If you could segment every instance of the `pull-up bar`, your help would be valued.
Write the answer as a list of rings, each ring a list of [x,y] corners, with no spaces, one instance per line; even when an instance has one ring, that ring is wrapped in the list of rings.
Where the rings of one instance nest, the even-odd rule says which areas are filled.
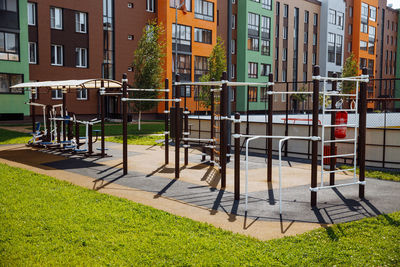
[[[138,91],[153,92],[169,92],[169,89],[144,89],[132,88],[128,88],[127,91]]]
[[[181,102],[181,99],[149,99],[133,98],[123,98],[120,100],[124,102],[127,101],[147,101],[164,102]]]

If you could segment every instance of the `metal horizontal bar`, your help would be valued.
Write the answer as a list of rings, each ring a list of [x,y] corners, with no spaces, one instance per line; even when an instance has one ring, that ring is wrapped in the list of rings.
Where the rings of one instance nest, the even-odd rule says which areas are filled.
[[[354,124],[342,124],[338,125],[322,125],[322,127],[358,127],[358,125]]]
[[[369,82],[369,76],[367,75],[360,75],[362,76],[350,77],[346,77],[338,78],[330,77],[312,76],[312,79],[315,80],[333,81],[344,81],[365,82]]]
[[[354,109],[325,109],[325,112],[337,112],[342,111],[351,112],[355,112],[358,110]]]
[[[260,83],[238,82],[227,82],[227,86],[235,87],[238,86],[262,86],[266,87],[271,85],[275,85],[274,84],[273,82]]]
[[[343,184],[333,185],[318,187],[310,188],[310,191],[317,192],[319,190],[325,189],[329,189],[334,188],[347,186],[360,184],[365,185],[366,183],[366,181],[358,181],[356,182]]]
[[[132,98],[122,98],[121,101],[147,101],[164,102],[181,102],[181,99],[148,99]]]
[[[313,94],[313,92],[309,92],[293,91],[288,92],[284,91],[267,91],[268,96],[269,95],[284,94],[311,94],[309,95]]]
[[[355,139],[337,139],[333,140],[325,140],[324,143],[330,143],[345,142],[353,142],[357,140]]]
[[[352,169],[341,169],[330,171],[324,171],[324,173],[335,173],[342,172],[351,171],[355,171],[355,168],[350,168]]]
[[[215,140],[213,139],[209,139],[193,138],[182,138],[182,141],[191,141],[206,142],[215,142]]]
[[[330,158],[345,157],[353,156],[356,154],[352,153],[350,154],[343,154],[335,155],[323,156],[324,159]]]
[[[356,97],[358,95],[356,94],[347,94],[335,93],[327,92],[329,93],[325,93],[325,95],[332,96],[352,96]]]
[[[167,89],[146,89],[132,88],[128,88],[127,91],[142,91],[155,92],[159,91],[157,92],[168,92],[171,90]]]

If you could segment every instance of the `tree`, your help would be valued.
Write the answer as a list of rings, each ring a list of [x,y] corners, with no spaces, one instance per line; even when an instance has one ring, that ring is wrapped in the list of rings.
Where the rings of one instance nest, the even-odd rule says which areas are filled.
[[[351,54],[345,61],[342,72],[342,77],[352,77],[357,76],[359,71],[358,66],[358,62],[353,53],[351,53]],[[348,81],[344,81],[342,84],[342,93],[349,93],[354,92],[355,88],[355,82]]]
[[[226,52],[225,48],[224,43],[221,37],[217,37],[217,42],[212,51],[208,59],[208,65],[209,69],[208,73],[199,78],[201,82],[202,82],[213,81],[211,80],[219,81],[222,75],[226,70]],[[205,108],[209,108],[211,106],[210,93],[210,86],[203,86],[200,88],[199,97],[201,103]]]
[[[153,88],[157,89],[161,87],[162,78],[165,53],[164,54],[165,42],[161,41],[164,33],[164,28],[162,24],[159,24],[154,20],[148,23],[143,29],[143,34],[134,53],[134,60],[131,66],[134,68],[134,82],[133,84],[134,88],[146,89]],[[158,102],[154,101],[136,101],[132,107],[135,111],[139,113],[138,125],[140,131],[141,113],[144,111],[154,108]],[[139,91],[135,91],[131,93],[132,98],[154,99],[158,98],[158,92]]]

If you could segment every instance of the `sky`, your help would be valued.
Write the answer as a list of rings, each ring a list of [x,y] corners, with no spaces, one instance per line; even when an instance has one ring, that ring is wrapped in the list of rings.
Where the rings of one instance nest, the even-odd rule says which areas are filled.
[[[393,4],[393,8],[398,9],[396,8],[400,8],[400,0],[387,0],[387,4]]]

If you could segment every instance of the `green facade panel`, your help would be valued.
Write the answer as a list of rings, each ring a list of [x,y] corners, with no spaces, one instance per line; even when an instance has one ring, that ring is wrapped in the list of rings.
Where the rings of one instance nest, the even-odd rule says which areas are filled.
[[[260,83],[268,82],[268,76],[261,76],[261,64],[269,64],[272,72],[273,67],[274,41],[274,10],[275,6],[273,0],[271,4],[271,11],[262,7],[262,4],[251,0],[247,0],[245,1],[238,1],[237,28],[237,81],[242,82],[262,82]],[[248,13],[259,14],[259,34],[260,32],[259,41],[259,51],[248,50]],[[262,16],[269,17],[270,19],[270,52],[269,56],[261,54],[261,20]],[[236,111],[243,112],[247,110],[247,87],[237,87]],[[262,90],[258,86],[257,97],[257,102],[249,102],[249,110],[254,111],[264,111],[267,107],[266,101],[261,101],[261,94]],[[258,71],[257,78],[248,78],[248,62],[258,63]]]
[[[0,60],[0,73],[15,74],[23,74],[23,82],[29,81],[29,73],[28,50],[28,35],[27,12],[27,0],[18,0],[19,18],[19,24],[20,28],[19,37],[19,61],[12,61]],[[23,104],[29,100],[29,93],[24,91],[24,94],[12,94],[0,93],[0,114],[15,113],[23,113],[25,116],[29,114],[29,105]]]

